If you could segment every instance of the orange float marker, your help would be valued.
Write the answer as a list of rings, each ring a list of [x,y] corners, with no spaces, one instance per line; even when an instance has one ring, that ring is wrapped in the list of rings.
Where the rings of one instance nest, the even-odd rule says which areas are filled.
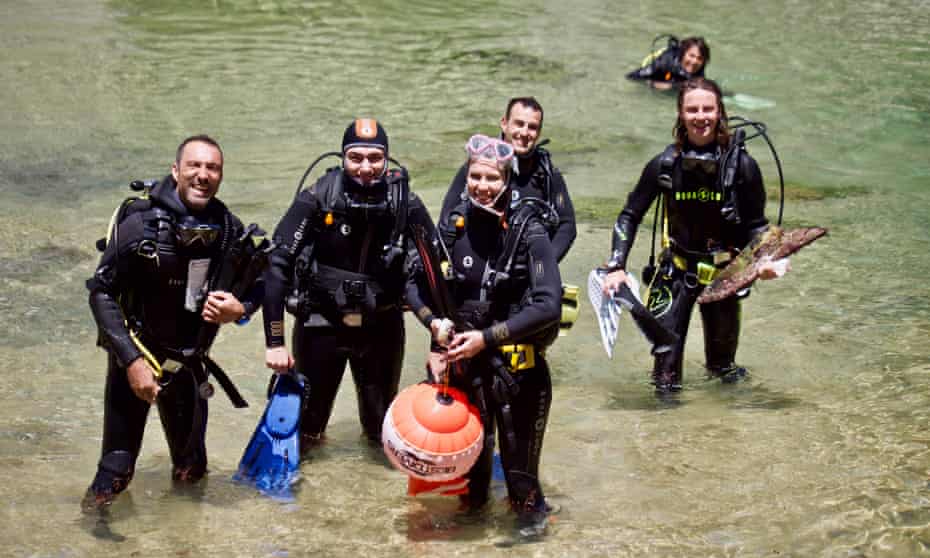
[[[483,429],[477,409],[469,403],[464,393],[454,388],[422,383],[411,386],[401,391],[393,401],[385,416],[382,431],[383,448],[388,458],[395,467],[416,479],[437,483],[458,479],[471,469],[479,457],[483,444]]]
[[[455,496],[469,494],[468,478],[460,477],[447,481],[428,481],[419,479],[412,476],[408,478],[408,496],[425,496],[429,495],[448,496]]]

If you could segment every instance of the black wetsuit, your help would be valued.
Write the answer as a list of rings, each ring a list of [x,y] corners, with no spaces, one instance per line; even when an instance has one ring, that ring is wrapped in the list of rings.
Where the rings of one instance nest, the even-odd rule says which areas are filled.
[[[148,200],[139,199],[130,203],[92,278],[87,282],[90,306],[100,331],[100,343],[109,353],[106,385],[102,457],[92,489],[98,494],[115,493],[125,488],[131,478],[140,449],[150,404],[135,395],[128,382],[126,367],[144,354],[130,336],[130,329],[160,363],[169,358],[177,362],[184,360],[185,366],[175,373],[164,372],[162,389],[156,401],[168,443],[176,477],[194,481],[206,472],[207,462],[205,443],[208,402],[199,395],[199,386],[206,378],[201,361],[181,356],[182,351],[194,348],[203,322],[201,316],[202,300],[186,308],[189,267],[193,263],[215,263],[227,245],[243,231],[242,223],[218,200],[213,199],[202,212],[192,214],[179,200],[174,179],[168,176],[153,189]],[[178,242],[174,225],[180,218],[191,215],[201,222],[220,226],[220,235],[208,249],[199,243],[187,248]],[[262,295],[257,287],[242,302],[248,315],[256,310]]]
[[[653,60],[639,68],[626,74],[627,78],[635,81],[668,82],[679,84],[692,78],[704,77],[704,65],[694,75],[681,68],[680,60],[681,50],[677,45],[667,48]]]
[[[557,262],[546,228],[531,211],[521,211],[521,204],[510,210],[509,231],[524,230],[516,247],[508,279],[501,280],[495,287],[488,288],[488,279],[506,256],[504,247],[507,234],[498,218],[463,201],[439,225],[440,234],[448,247],[456,280],[448,282],[457,310],[456,322],[460,331],[473,329],[482,331],[486,347],[479,355],[465,363],[460,374],[452,373],[450,382],[464,390],[481,411],[485,430],[484,450],[469,474],[468,503],[475,508],[487,502],[492,470],[495,425],[500,427],[499,438],[501,457],[511,501],[518,512],[537,513],[545,510],[545,501],[538,480],[538,469],[544,433],[551,401],[551,377],[544,353],[557,334],[560,314],[561,281]],[[427,328],[433,318],[429,292],[421,274],[411,279],[407,297],[412,309]],[[526,355],[513,357],[501,349],[518,344],[533,354],[536,366],[513,368],[512,362],[525,362]],[[460,215],[464,217],[464,228],[454,226]]]
[[[405,342],[402,304],[406,280],[405,258],[413,248],[410,226],[421,225],[435,235],[432,221],[423,203],[397,176],[366,187],[356,184],[339,169],[331,169],[311,187],[301,192],[283,217],[274,234],[276,245],[266,277],[266,297],[263,310],[267,348],[285,345],[283,317],[288,296],[291,300],[287,309],[296,315],[292,346],[297,371],[307,377],[301,433],[308,440],[318,439],[325,431],[347,361],[351,367],[357,393],[360,422],[368,439],[380,444],[383,416],[398,390]],[[298,294],[292,297],[294,286]]]
[[[664,153],[657,156],[648,163],[617,219],[612,238],[612,253],[608,266],[612,269],[626,269],[627,257],[642,217],[659,194],[664,194],[670,246],[661,254],[649,295],[648,306],[664,325],[679,334],[680,340],[673,350],[655,355],[654,381],[659,389],[680,389],[684,346],[692,309],[704,286],[699,279],[700,272],[723,267],[732,255],[769,226],[764,211],[766,197],[762,177],[755,160],[743,150],[739,157],[739,166],[731,193],[723,191],[718,183],[718,171],[709,174],[698,168],[684,171],[681,159],[669,147]],[[700,305],[704,328],[706,366],[713,375],[725,375],[736,370],[734,362],[739,337],[740,299],[734,296],[718,302]],[[726,205],[733,205],[739,217],[739,223],[728,222],[720,211]],[[671,177],[671,191],[661,186],[660,173]],[[718,147],[714,144],[695,152],[714,153]]]
[[[521,167],[526,166],[528,171],[519,173],[512,173],[509,185],[509,192],[504,195],[510,195],[512,204],[525,197],[534,197],[542,199],[552,205],[559,215],[558,223],[549,227],[549,234],[557,260],[561,262],[571,247],[576,237],[576,229],[574,209],[563,177],[559,169],[552,166],[549,151],[537,147],[526,162],[521,161]],[[445,222],[450,212],[464,200],[467,180],[468,165],[466,162],[459,170],[454,178],[444,199],[438,222]]]

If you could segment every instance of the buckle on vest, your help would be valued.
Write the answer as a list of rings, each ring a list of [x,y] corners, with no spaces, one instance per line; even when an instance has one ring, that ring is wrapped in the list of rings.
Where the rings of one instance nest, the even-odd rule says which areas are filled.
[[[184,363],[168,358],[163,362],[161,364],[161,371],[174,374],[180,371]]]
[[[353,301],[361,301],[366,298],[367,284],[365,281],[353,280],[344,280],[342,286],[343,291],[347,299]]]
[[[137,254],[143,257],[150,259],[157,259],[158,255],[157,245],[155,241],[149,239],[145,239],[140,242],[137,248]]]
[[[515,373],[535,367],[535,347],[530,344],[512,344],[500,346],[500,350],[506,360],[505,361],[508,365],[512,373]]]
[[[719,270],[711,264],[700,261],[697,264],[697,274],[698,283],[702,285],[709,285],[715,278]]]
[[[673,265],[678,269],[685,272],[686,276],[686,283],[690,288],[694,288],[700,285],[709,285],[716,277],[720,270],[712,264],[705,261],[697,260],[694,273],[689,273],[689,264],[688,259],[677,254],[673,254],[672,259]]]

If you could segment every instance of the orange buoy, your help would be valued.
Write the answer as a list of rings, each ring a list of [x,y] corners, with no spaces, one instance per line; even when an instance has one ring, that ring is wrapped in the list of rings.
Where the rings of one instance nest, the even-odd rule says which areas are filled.
[[[385,453],[394,466],[412,477],[428,481],[447,481],[464,475],[476,462],[483,446],[483,429],[477,409],[469,403],[464,393],[456,388],[447,388],[444,396],[442,386],[434,384],[416,384],[401,391],[393,401],[385,416],[382,431],[382,440]]]

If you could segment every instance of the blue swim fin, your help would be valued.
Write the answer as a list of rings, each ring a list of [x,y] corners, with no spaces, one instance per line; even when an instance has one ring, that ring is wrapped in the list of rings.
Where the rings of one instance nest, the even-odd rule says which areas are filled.
[[[291,373],[278,375],[275,379],[265,411],[245,451],[234,479],[238,481],[253,484],[264,494],[287,499],[291,498],[291,485],[296,481],[299,464],[299,429],[301,409],[301,399],[304,387],[303,377]]]

